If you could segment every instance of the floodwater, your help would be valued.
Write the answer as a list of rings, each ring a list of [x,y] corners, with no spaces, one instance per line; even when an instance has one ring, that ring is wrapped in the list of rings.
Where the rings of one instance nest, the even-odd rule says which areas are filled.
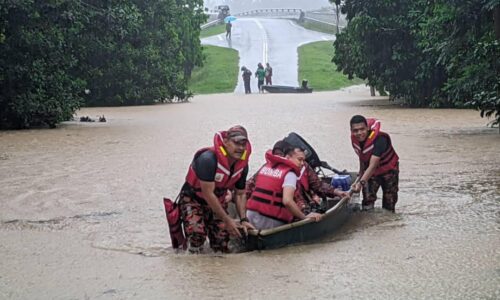
[[[407,109],[392,105],[382,98],[370,98],[366,87],[355,87],[340,91],[305,95],[220,95],[196,96],[191,103],[140,107],[82,109],[78,115],[106,115],[108,123],[89,123],[69,122],[54,130],[0,131],[0,299],[263,299],[500,299],[500,136],[497,129],[488,128],[475,110],[453,110]],[[170,247],[162,201],[164,195],[175,198],[193,154],[200,147],[210,145],[214,131],[239,123],[248,129],[254,150],[251,160],[251,173],[263,162],[264,151],[290,131],[297,131],[314,146],[321,158],[337,168],[357,169],[357,160],[349,142],[349,118],[356,113],[381,118],[383,129],[390,133],[401,161],[400,198],[395,214],[383,212],[379,200],[375,211],[356,213],[340,232],[312,244],[293,246],[271,251],[223,255],[175,255]]]

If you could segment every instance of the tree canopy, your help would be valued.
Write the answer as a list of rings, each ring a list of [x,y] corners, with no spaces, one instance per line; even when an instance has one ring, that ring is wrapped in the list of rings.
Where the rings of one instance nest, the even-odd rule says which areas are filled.
[[[367,80],[370,85],[389,92],[392,98],[399,98],[411,106],[456,107],[471,107],[479,109],[482,116],[495,116],[494,124],[500,121],[500,22],[498,12],[500,5],[499,0],[470,0],[466,1],[454,0],[400,0],[396,1],[376,0],[371,1],[355,0],[346,0],[342,6],[342,12],[347,15],[348,25],[344,31],[338,35],[334,44],[336,56],[332,59],[342,71],[351,77],[355,76]]]
[[[81,105],[93,106],[134,105],[187,99],[190,95],[187,84],[192,68],[202,65],[202,55],[199,37],[200,25],[206,21],[202,0],[81,0],[0,0],[0,128],[23,128],[45,124],[51,126],[61,121],[68,120]]]

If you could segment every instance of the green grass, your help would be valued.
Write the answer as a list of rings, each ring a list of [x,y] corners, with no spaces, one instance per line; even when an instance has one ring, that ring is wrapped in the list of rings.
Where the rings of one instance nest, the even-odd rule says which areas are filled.
[[[225,93],[234,91],[238,78],[238,65],[239,59],[237,51],[233,49],[211,46],[203,46],[203,52],[206,58],[203,67],[194,69],[192,75],[189,85],[189,89],[195,94]]]
[[[325,24],[318,23],[305,20],[303,23],[296,22],[298,25],[303,27],[307,29],[316,31],[331,34],[335,34],[336,32],[336,27]]]
[[[200,38],[203,38],[224,33],[226,32],[225,28],[225,24],[218,24],[220,25],[213,26],[202,30],[200,34]]]
[[[322,41],[303,45],[298,49],[299,59],[299,83],[303,79],[307,79],[310,87],[317,91],[335,90],[344,87],[364,83],[364,81],[357,78],[350,80],[340,72],[336,71],[336,65],[331,62],[334,52],[333,46],[331,41]]]

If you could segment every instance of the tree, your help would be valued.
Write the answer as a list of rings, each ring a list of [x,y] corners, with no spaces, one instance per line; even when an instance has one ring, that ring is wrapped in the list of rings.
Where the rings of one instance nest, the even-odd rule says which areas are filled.
[[[67,1],[43,1],[23,0],[15,1],[1,0],[0,5],[0,21],[1,27],[0,38],[0,128],[26,128],[32,126],[47,125],[53,128],[56,123],[71,118],[75,110],[80,107],[83,92],[84,82],[78,78],[73,78],[78,62],[72,50],[77,40],[77,34],[81,29],[80,24],[74,24],[73,15],[69,12],[75,9],[74,3]]]
[[[499,8],[498,0],[474,0],[466,1],[454,0],[414,1],[404,0],[394,1],[376,0],[372,1],[346,0],[341,10],[347,14],[348,26],[337,38],[334,44],[336,55],[333,59],[339,69],[351,77],[356,76],[367,80],[369,84],[385,89],[391,94],[391,98],[398,98],[413,106],[440,106],[473,107],[481,110],[481,116],[495,116],[494,125],[500,122],[500,91],[500,55],[499,40],[495,36],[495,30],[498,19],[493,13]]]
[[[200,25],[206,20],[199,0],[164,0],[106,1],[95,0],[87,2],[94,8],[86,19],[86,27],[91,28],[83,37],[85,47],[81,53],[81,66],[90,94],[85,96],[85,104],[90,105],[136,105],[187,99],[190,95],[187,91],[187,81],[193,67],[202,63],[201,57],[202,53],[199,39]]]
[[[206,21],[201,0],[17,0],[0,0],[0,128],[23,128],[42,125],[54,126],[59,122],[70,119],[79,105],[128,105],[147,104],[177,100],[184,101],[190,97],[187,84],[192,68],[202,64],[202,53],[199,39],[200,25]]]

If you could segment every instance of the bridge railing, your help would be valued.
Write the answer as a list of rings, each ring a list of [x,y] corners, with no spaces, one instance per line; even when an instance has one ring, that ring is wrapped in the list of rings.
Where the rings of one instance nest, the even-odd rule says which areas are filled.
[[[295,8],[268,8],[266,9],[257,9],[234,14],[234,16],[239,17],[256,17],[254,16],[269,17],[294,18],[301,22],[306,22],[313,23],[327,29],[329,31],[335,32],[338,24],[334,23],[336,21],[332,17],[332,22],[325,21],[325,17],[317,13],[313,12],[305,12],[301,9]],[[221,20],[215,20],[202,25],[200,29],[203,29],[220,24],[224,21]],[[339,29],[342,30],[345,26],[339,24]]]
[[[265,9],[257,9],[235,14],[235,16],[245,17],[256,16],[282,17],[285,16],[294,17],[298,18],[303,11],[301,10],[303,9],[291,8],[269,8]]]
[[[224,20],[220,20],[216,19],[216,20],[211,21],[200,26],[202,30],[208,28],[222,23],[223,21]]]

